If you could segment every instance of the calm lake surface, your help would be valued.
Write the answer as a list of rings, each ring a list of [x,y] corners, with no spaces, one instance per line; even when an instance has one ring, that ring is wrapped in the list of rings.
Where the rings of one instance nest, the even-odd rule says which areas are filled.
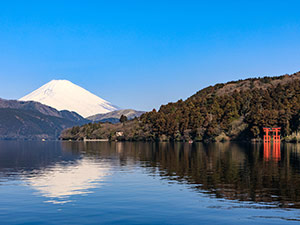
[[[300,224],[300,145],[292,144],[281,144],[281,146],[265,146],[261,144],[247,144],[225,143],[221,144],[153,143],[61,142],[0,141],[0,224]]]

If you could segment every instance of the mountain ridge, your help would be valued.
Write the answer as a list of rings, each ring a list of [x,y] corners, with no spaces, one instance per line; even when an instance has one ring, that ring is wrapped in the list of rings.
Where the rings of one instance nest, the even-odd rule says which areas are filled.
[[[65,110],[59,111],[49,106],[44,105],[38,102],[30,101],[26,102],[14,100],[10,100],[0,99],[0,139],[16,139],[20,140],[31,139],[57,139],[60,133],[63,129],[77,125],[87,124],[90,121],[85,119],[79,115],[75,112],[70,112]]]
[[[35,101],[52,107],[58,110],[64,110],[73,111],[85,118],[99,113],[107,113],[113,111],[118,108],[109,102],[101,98],[81,87],[67,80],[51,80],[51,81],[43,85],[39,88],[35,90],[27,95],[19,99],[21,101]]]
[[[11,100],[7,100],[0,98],[0,108],[6,108],[19,109],[37,111],[45,115],[58,117],[61,118],[67,118],[72,121],[77,122],[86,122],[86,119],[85,119],[75,112],[71,112],[66,110],[59,111],[52,107],[33,101],[27,101]]]
[[[103,114],[98,114],[85,118],[94,122],[105,122],[110,121],[119,122],[119,120],[122,114],[128,118],[128,120],[134,119],[136,117],[140,117],[146,111],[139,111],[131,109],[121,109],[119,110],[118,110]]]

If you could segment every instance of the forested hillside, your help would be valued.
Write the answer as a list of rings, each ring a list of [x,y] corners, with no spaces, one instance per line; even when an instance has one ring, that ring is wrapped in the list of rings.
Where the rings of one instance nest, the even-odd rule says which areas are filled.
[[[144,114],[134,122],[129,123],[131,128],[127,128],[123,138],[127,140],[174,140],[178,141],[187,140],[204,141],[243,140],[258,139],[262,137],[262,128],[265,126],[278,126],[282,127],[282,136],[287,136],[300,129],[300,72],[291,75],[287,75],[276,77],[255,78],[230,82],[223,84],[217,84],[201,90],[186,100],[180,100],[175,103],[171,103],[161,106],[159,111],[154,110]],[[104,129],[111,134],[108,136],[113,139],[115,131],[124,130],[126,126],[126,122],[122,127],[106,129],[104,124],[98,126],[95,130],[89,129],[90,135],[94,134]],[[83,129],[78,128],[78,133],[74,135],[67,131],[63,133],[62,138],[72,138],[81,133],[81,136],[87,136]]]

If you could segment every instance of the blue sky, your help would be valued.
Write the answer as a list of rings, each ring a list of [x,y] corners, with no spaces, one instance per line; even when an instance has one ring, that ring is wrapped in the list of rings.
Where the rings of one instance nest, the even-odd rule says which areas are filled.
[[[16,99],[21,97],[53,79],[67,79],[122,108],[132,108],[142,110],[150,110],[168,102],[186,98],[202,88],[217,83],[252,77],[289,74],[300,70],[300,1],[188,1],[87,1],[15,1],[0,1],[0,98]]]

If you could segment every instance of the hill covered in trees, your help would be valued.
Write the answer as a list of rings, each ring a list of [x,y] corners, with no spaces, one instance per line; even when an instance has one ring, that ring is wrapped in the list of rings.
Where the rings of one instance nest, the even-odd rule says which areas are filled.
[[[204,141],[241,140],[259,139],[263,136],[262,128],[266,126],[274,127],[279,125],[282,129],[282,136],[286,137],[300,130],[300,72],[293,74],[274,77],[253,78],[244,80],[234,81],[223,84],[217,84],[203,89],[198,92],[184,101],[180,100],[176,102],[161,106],[159,111],[154,110],[144,114],[139,118],[125,123],[121,125],[101,124],[91,124],[63,131],[61,138],[65,139],[81,139],[82,137],[133,140],[188,141],[186,140]],[[119,131],[123,132],[123,137],[116,137],[115,133]]]

